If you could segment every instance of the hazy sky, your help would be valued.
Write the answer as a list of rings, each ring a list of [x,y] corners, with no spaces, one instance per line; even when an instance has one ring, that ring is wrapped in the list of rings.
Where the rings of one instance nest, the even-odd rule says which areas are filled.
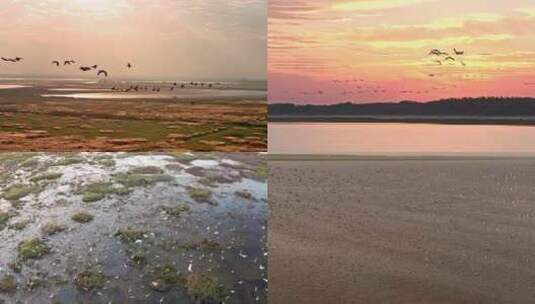
[[[50,64],[51,60],[72,58],[85,65],[97,64],[109,70],[113,76],[154,77],[238,78],[245,77],[266,78],[266,29],[267,7],[266,0],[31,0],[2,0],[0,12],[0,56],[9,57],[21,56],[25,58],[24,63],[15,65],[0,62],[0,74],[88,75],[73,68],[58,69]],[[130,60],[136,68],[127,72],[125,65]]]
[[[270,83],[269,102],[329,103],[345,101],[364,102],[369,101],[430,100],[447,97],[499,95],[512,96],[535,96],[535,0],[450,0],[446,1],[430,0],[269,0],[268,73]],[[452,54],[456,60],[443,61],[446,56],[427,56],[433,47]],[[453,49],[464,51],[465,55],[455,55]],[[433,60],[441,60],[441,65]]]

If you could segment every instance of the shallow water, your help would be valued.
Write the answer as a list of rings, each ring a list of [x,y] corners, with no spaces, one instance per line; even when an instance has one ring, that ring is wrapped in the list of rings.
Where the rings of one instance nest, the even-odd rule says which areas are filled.
[[[267,96],[265,91],[241,90],[226,90],[204,89],[197,89],[179,90],[179,89],[171,91],[167,89],[166,92],[151,92],[147,93],[139,92],[97,93],[84,93],[62,94],[42,94],[41,97],[55,97],[81,99],[141,99],[139,98],[148,99],[199,99],[225,97],[259,98]]]
[[[511,155],[535,155],[535,126],[467,125],[426,124],[404,123],[270,123],[268,129],[269,151],[273,153],[304,154],[379,154],[383,155],[398,154],[413,154],[424,155],[442,154]]]
[[[3,84],[5,85],[0,84],[0,89],[15,89],[27,87],[28,86],[22,85],[7,85]]]
[[[265,180],[256,178],[252,175],[259,161],[263,162],[260,155],[242,154],[235,160],[229,155],[194,155],[189,153],[180,155],[111,153],[81,153],[73,154],[0,154],[0,172],[11,172],[6,177],[0,176],[0,193],[4,193],[11,186],[17,184],[39,185],[39,189],[15,201],[0,196],[0,212],[13,211],[18,214],[10,219],[0,235],[0,276],[15,275],[18,289],[7,298],[0,294],[0,300],[14,299],[27,303],[49,303],[52,299],[64,303],[123,303],[195,303],[185,289],[178,285],[163,291],[155,290],[152,286],[157,268],[170,265],[183,275],[204,274],[212,278],[231,292],[231,303],[265,302],[267,283],[266,247],[267,187]],[[113,176],[128,172],[134,168],[149,168],[172,178],[163,181],[134,187],[126,195],[106,194],[104,198],[92,202],[82,202],[82,191],[90,184],[106,182],[119,186]],[[41,259],[23,261],[20,274],[11,270],[11,263],[18,261],[17,248],[20,241],[40,236],[53,251]],[[106,283],[101,287],[83,291],[74,284],[75,277],[85,269],[98,269],[106,278]],[[128,228],[144,231],[144,237],[133,243],[122,241],[113,235],[119,230]],[[209,189],[212,194],[211,203],[197,202],[189,193],[190,188]],[[81,210],[86,210],[94,216],[94,220],[86,224],[75,223],[69,216]],[[66,226],[66,230],[54,235],[43,235],[42,224],[52,222]],[[214,241],[220,246],[218,250],[190,249],[185,245],[198,243],[206,239]],[[187,204],[191,211],[177,218],[165,212],[165,208]],[[36,182],[30,179],[45,173],[62,173],[60,178]],[[147,261],[142,265],[134,264],[131,252],[141,252]],[[8,226],[26,219],[28,223],[21,231]],[[250,198],[239,197],[236,193],[245,190],[251,194]],[[36,287],[30,287],[33,279],[43,281]],[[213,178],[206,183],[207,176]]]

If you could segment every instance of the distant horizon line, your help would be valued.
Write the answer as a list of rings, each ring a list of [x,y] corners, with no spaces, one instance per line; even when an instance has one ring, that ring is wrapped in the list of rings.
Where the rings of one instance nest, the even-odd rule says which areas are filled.
[[[282,105],[311,106],[329,106],[347,104],[355,105],[378,104],[389,104],[412,103],[423,104],[427,103],[443,101],[460,100],[493,99],[534,99],[535,101],[535,96],[497,96],[487,95],[485,96],[457,97],[448,97],[423,101],[412,100],[408,99],[395,101],[365,101],[361,102],[349,101],[343,101],[332,103],[299,103],[286,101],[269,101],[269,105]]]

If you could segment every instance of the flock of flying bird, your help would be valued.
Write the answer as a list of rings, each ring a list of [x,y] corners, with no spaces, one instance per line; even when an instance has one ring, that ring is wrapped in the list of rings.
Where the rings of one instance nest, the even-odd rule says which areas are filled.
[[[196,82],[192,81],[189,83],[180,83],[175,82],[171,84],[169,88],[172,92],[177,87],[184,88],[189,85],[190,87],[212,88],[216,85],[222,85],[218,82],[214,83]],[[127,88],[122,88],[118,86],[115,86],[110,89],[113,91],[131,92],[136,91],[147,91],[151,90],[154,92],[160,92],[161,88],[158,86],[154,86],[151,88],[147,87],[149,86],[131,85]],[[108,78],[108,71],[103,69],[99,69],[98,70],[99,65],[95,64],[90,66],[79,66],[79,69],[84,72],[93,71],[97,70],[97,76],[103,75]],[[69,59],[67,60],[55,60],[51,61],[51,64],[59,68],[59,67],[70,66],[76,64],[76,60]],[[4,61],[14,63],[22,62],[23,58],[21,57],[16,57],[12,58],[0,57]],[[129,62],[126,64],[126,68],[129,69],[133,68],[133,64]]]
[[[432,60],[435,62],[440,65],[442,65],[444,61],[445,62],[456,63],[454,62],[459,61],[461,65],[466,66],[466,63],[461,59],[457,59],[448,53],[440,50],[438,49],[433,49],[429,52],[428,56],[437,56],[441,57],[442,55],[442,60],[438,59]],[[457,50],[456,48],[453,48],[454,55],[457,56],[462,56],[464,55],[464,51]]]
[[[459,62],[463,66],[467,66],[462,57],[465,53],[464,51],[453,48],[453,53],[449,53],[438,49],[432,49],[428,54],[428,56],[437,56],[433,61],[440,65],[447,62],[451,64],[455,64],[455,62]],[[357,91],[351,91],[345,90],[340,94],[344,95],[367,94],[383,94],[388,92],[384,86],[369,86],[358,85],[356,87]],[[415,90],[402,90],[398,92],[401,94],[427,94],[433,91],[444,89],[442,88],[433,87],[429,89]],[[343,80],[337,79],[331,81],[335,84],[346,84],[351,83],[364,82],[364,79],[354,79]],[[301,92],[302,95],[324,95],[325,93],[322,89],[315,92]],[[434,77],[436,74],[429,74],[430,77]]]
[[[80,66],[79,69],[85,72],[93,70],[95,70],[99,67],[96,63],[95,65],[89,66]],[[71,59],[72,60],[64,60],[63,62],[63,66],[75,64],[77,62],[75,61]],[[102,74],[106,77],[109,75],[107,71],[102,69],[99,69],[97,73],[97,77],[98,76]],[[55,61],[50,62],[58,67],[60,66],[60,61],[58,60],[53,60]],[[130,70],[133,66],[129,61],[126,66]]]
[[[57,66],[55,67],[60,67],[60,65],[64,66],[76,64],[75,60],[70,59],[68,60],[64,60],[62,61],[58,60],[54,60],[50,63]],[[18,56],[13,58],[4,57],[0,57],[3,61],[14,63],[22,62],[21,61],[25,58],[19,57]],[[89,66],[80,66],[79,69],[85,72],[92,71],[90,70],[95,70],[99,67],[96,63],[95,65]],[[102,75],[106,76],[104,77],[108,77],[108,71],[107,71],[103,69],[99,69],[97,72],[97,76]],[[127,69],[131,69],[133,66],[129,61],[126,65]]]

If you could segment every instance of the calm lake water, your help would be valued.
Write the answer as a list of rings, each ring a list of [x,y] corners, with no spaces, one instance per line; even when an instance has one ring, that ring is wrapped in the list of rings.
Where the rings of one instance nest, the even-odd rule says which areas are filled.
[[[388,123],[270,123],[268,129],[269,153],[302,154],[335,154],[426,155],[535,155],[535,127],[529,126],[464,125],[428,124]]]

